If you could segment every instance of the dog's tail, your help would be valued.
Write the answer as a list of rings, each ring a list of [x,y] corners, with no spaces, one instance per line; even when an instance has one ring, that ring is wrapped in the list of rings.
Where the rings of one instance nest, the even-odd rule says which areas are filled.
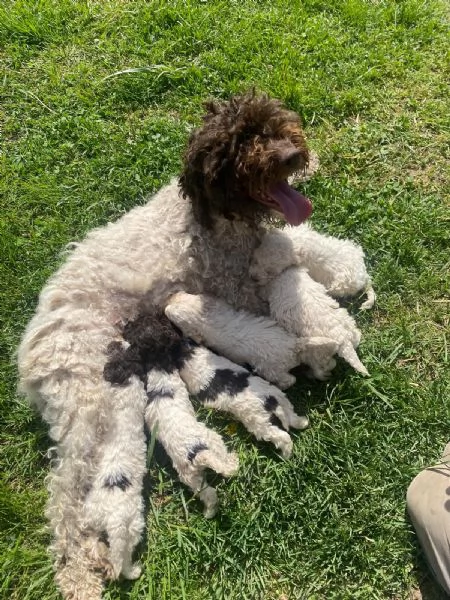
[[[341,346],[338,351],[338,355],[342,357],[347,362],[358,372],[364,375],[369,376],[369,372],[359,358],[355,349],[351,342],[347,342]]]

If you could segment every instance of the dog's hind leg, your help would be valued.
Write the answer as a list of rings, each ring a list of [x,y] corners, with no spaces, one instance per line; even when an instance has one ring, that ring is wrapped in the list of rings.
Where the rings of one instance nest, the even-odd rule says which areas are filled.
[[[292,441],[287,431],[291,427],[301,429],[308,427],[308,419],[295,413],[293,406],[279,389],[258,377],[252,376],[248,370],[199,346],[188,356],[180,370],[180,374],[190,393],[194,394],[206,406],[228,412],[238,419],[257,439],[272,442],[285,458],[289,457],[292,451]]]
[[[108,557],[112,567],[111,577],[116,578],[122,573],[126,578],[135,579],[140,575],[140,567],[132,564],[132,553],[141,536],[144,526],[142,492],[142,486],[146,465],[146,443],[144,429],[144,411],[146,403],[146,396],[143,383],[134,375],[125,386],[110,386],[110,402],[114,408],[110,413],[98,461],[98,467],[85,503],[86,518],[89,526],[105,535],[109,546]]]
[[[172,461],[173,465],[181,480],[197,494],[204,505],[204,513],[207,518],[214,516],[218,504],[216,490],[207,484],[204,471],[209,468],[226,477],[235,474],[239,465],[235,454],[229,453],[221,437],[215,432],[207,428],[204,424],[197,421],[186,387],[176,370],[170,373],[153,368],[147,375],[147,391],[148,401],[145,413],[145,420],[150,431],[154,432]]]
[[[146,398],[142,381],[118,390],[103,378],[107,346],[117,335],[116,329],[99,313],[92,310],[77,309],[63,305],[48,312],[36,315],[27,329],[18,353],[22,389],[35,403],[50,428],[50,435],[56,443],[56,456],[48,480],[49,498],[46,512],[53,535],[51,547],[55,561],[56,572],[55,579],[65,599],[100,600],[104,579],[117,576],[118,564],[111,565],[110,536],[104,527],[108,505],[109,514],[114,515],[114,503],[121,496],[113,490],[109,497],[107,506],[95,501],[95,485],[105,463],[105,457],[111,449],[110,439],[117,427],[131,444],[129,452],[136,455],[132,473],[126,475],[134,484],[135,496],[131,496],[127,514],[140,515],[142,506],[139,494],[141,475],[145,469],[145,439],[143,429],[143,414]],[[125,427],[137,428],[129,436],[125,435],[117,421],[122,414]],[[129,541],[137,539],[131,518],[127,525],[130,534]],[[141,530],[143,523],[137,515],[135,529]],[[131,415],[121,413],[121,408],[127,404]],[[118,511],[117,520],[125,514]]]
[[[77,598],[81,600],[100,600],[104,581],[110,569],[107,546],[99,540],[98,532],[89,527],[86,520],[86,500],[96,472],[96,450],[104,436],[106,425],[102,412],[94,401],[91,405],[86,399],[102,397],[102,384],[96,385],[86,380],[81,381],[76,376],[64,377],[60,382],[56,373],[40,383],[39,390],[47,403],[45,415],[49,420],[54,437],[58,437],[56,453],[48,479],[49,496],[46,513],[53,535],[51,547],[56,569],[55,580],[64,598]],[[58,418],[59,406],[62,410],[65,405],[63,419]]]
[[[142,383],[135,378],[128,387],[119,388],[102,381],[93,390],[84,381],[83,392],[93,392],[99,402],[81,407],[73,417],[69,428],[61,438],[58,448],[59,457],[56,461],[49,482],[50,495],[47,512],[54,535],[52,549],[56,559],[56,580],[64,598],[78,598],[82,600],[100,600],[104,579],[116,579],[121,572],[125,577],[136,578],[140,571],[131,561],[132,552],[140,538],[144,525],[142,495],[142,481],[145,470],[145,454],[146,444],[143,421],[146,398]]]

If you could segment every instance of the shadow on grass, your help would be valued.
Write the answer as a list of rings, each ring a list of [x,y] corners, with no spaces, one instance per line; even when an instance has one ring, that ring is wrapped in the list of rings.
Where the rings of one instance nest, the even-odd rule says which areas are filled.
[[[418,583],[418,587],[414,587],[410,592],[407,600],[448,600],[449,596],[447,595],[433,578],[427,565],[422,555],[417,558],[417,564],[414,572]]]

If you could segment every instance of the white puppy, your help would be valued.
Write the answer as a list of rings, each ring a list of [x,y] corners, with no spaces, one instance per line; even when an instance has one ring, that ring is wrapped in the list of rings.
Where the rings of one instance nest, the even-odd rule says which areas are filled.
[[[311,278],[306,269],[295,267],[290,267],[268,284],[265,290],[270,307],[271,316],[288,331],[311,342],[301,356],[301,362],[310,366],[315,377],[324,379],[328,377],[336,364],[332,356],[336,353],[343,358],[356,370],[363,374],[368,375],[367,370],[358,358],[355,349],[359,344],[361,336],[354,320],[344,308],[340,308],[338,303],[328,295],[326,288],[321,284]],[[328,344],[322,342],[324,338],[328,339]]]
[[[180,292],[170,298],[165,309],[166,316],[189,337],[200,344],[204,344],[218,353],[239,364],[250,364],[260,376],[276,384],[282,389],[289,387],[295,383],[295,377],[289,374],[289,370],[298,365],[298,340],[284,329],[268,318],[255,316],[245,311],[236,311],[221,299],[204,294],[196,295]]]
[[[306,224],[295,227],[286,226],[282,230],[276,229],[270,230],[263,239],[261,244],[254,252],[250,273],[259,283],[264,284],[272,280],[288,267],[296,265],[307,269],[311,278],[325,287],[329,294],[337,298],[355,295],[364,291],[367,295],[367,300],[361,305],[360,309],[367,309],[372,307],[375,301],[375,294],[365,264],[363,251],[360,246],[349,240],[343,240],[317,233]]]

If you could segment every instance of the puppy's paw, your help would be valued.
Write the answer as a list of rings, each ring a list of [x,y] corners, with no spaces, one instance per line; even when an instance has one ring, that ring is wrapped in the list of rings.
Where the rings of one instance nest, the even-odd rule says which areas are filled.
[[[359,310],[367,310],[373,308],[374,305],[376,300],[376,294],[371,284],[370,284],[366,287],[365,291],[366,297],[367,295],[367,300],[360,305]]]
[[[310,422],[307,416],[301,416],[294,414],[291,419],[290,425],[291,427],[296,429],[303,430],[309,427],[310,423]]]
[[[123,569],[122,573],[123,577],[129,580],[135,580],[139,578],[141,576],[142,572],[142,567],[140,563],[133,563],[129,568]]]
[[[225,477],[229,477],[235,475],[239,466],[239,461],[237,455],[232,452],[228,452],[221,440],[223,447],[222,449],[217,443],[215,448],[205,449],[198,454],[198,458],[196,458],[191,462],[201,470],[208,468]]]
[[[308,427],[309,421],[306,416],[300,416],[296,414],[291,403],[284,393],[273,386],[270,386],[269,390],[269,394],[265,396],[264,403],[264,408],[271,416],[271,422],[273,422],[272,416],[277,419],[278,419],[281,425],[286,431],[291,428],[300,429],[304,429]]]
[[[200,297],[182,292],[179,292],[170,297],[164,309],[165,316],[188,337],[200,345],[204,341],[201,333],[197,325],[197,320],[202,310],[202,301]]]
[[[285,390],[295,385],[296,381],[296,377],[290,373],[286,373],[278,377],[277,381],[273,382],[282,390]]]

